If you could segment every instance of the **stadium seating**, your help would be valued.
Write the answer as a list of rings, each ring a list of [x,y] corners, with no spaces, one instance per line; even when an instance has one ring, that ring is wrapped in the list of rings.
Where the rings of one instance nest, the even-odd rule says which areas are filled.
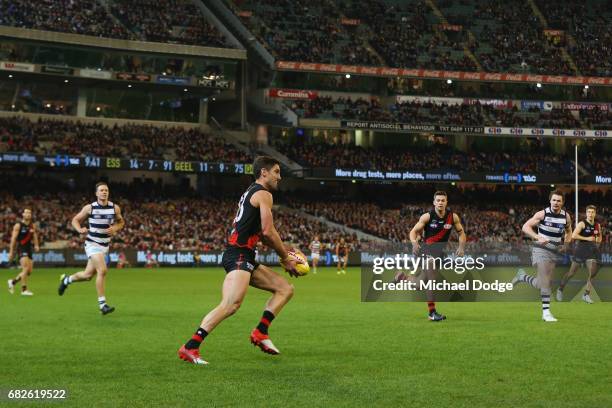
[[[371,169],[386,171],[405,169],[442,171],[447,170],[477,173],[482,172],[508,172],[550,174],[573,174],[572,155],[561,156],[550,153],[545,149],[533,146],[533,150],[522,153],[514,152],[487,152],[481,151],[461,152],[444,145],[437,146],[401,148],[397,147],[366,148],[349,144],[340,144],[322,141],[317,141],[298,143],[288,143],[278,138],[275,143],[275,148],[305,167],[339,167]],[[581,157],[580,161],[585,168],[593,171],[602,170],[609,171],[609,155],[601,154],[597,155],[589,154]]]
[[[214,26],[209,23],[197,7],[188,0],[139,0],[135,1],[121,0],[110,0],[106,2],[108,8],[103,7],[101,3],[91,0],[80,1],[64,0],[44,0],[40,2],[29,0],[18,1],[0,0],[0,25],[51,31],[55,31],[111,38],[136,40],[231,48],[224,37]]]
[[[258,38],[280,59],[292,61],[471,71],[508,72],[545,74],[609,76],[611,71],[609,55],[611,34],[609,21],[611,14],[605,2],[590,1],[585,4],[568,1],[557,2],[541,0],[536,2],[541,12],[550,19],[547,26],[526,0],[514,2],[479,0],[442,0],[431,4],[437,4],[437,10],[433,9],[428,2],[420,0],[401,1],[393,0],[348,0],[343,2],[303,1],[292,2],[235,0],[232,5],[236,13]],[[572,35],[573,41],[567,41],[563,32],[561,36],[547,35],[546,28],[561,29]],[[578,67],[578,72],[573,69],[571,56]],[[571,57],[567,58],[560,49],[566,49]]]
[[[607,111],[600,111],[583,113],[581,117],[588,119],[582,123],[572,115],[570,111],[555,108],[550,111],[541,111],[536,108],[529,111],[520,111],[514,108],[503,108],[484,104],[438,105],[427,102],[410,102],[396,103],[389,106],[383,106],[377,98],[370,99],[343,97],[334,98],[328,97],[318,97],[312,100],[304,101],[299,100],[286,102],[287,107],[295,111],[299,117],[308,118],[337,119],[352,119],[370,121],[399,122],[403,123],[478,126],[537,127],[548,128],[592,128],[596,126],[604,127],[612,123],[612,115]]]
[[[100,124],[89,124],[58,120],[41,120],[33,122],[25,118],[14,117],[10,118],[0,118],[0,151],[22,151],[53,154],[58,153],[76,155],[88,154],[100,156],[114,156],[148,158],[179,158],[185,160],[196,160],[241,163],[248,163],[252,161],[251,156],[236,148],[219,138],[195,129],[187,129],[176,127],[166,128],[140,125],[108,126]]]

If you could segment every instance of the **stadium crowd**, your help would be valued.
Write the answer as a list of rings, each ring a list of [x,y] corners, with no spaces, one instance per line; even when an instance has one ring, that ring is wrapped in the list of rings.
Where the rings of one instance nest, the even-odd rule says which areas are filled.
[[[135,1],[121,0],[107,0],[108,9],[95,0],[74,1],[70,0],[45,0],[41,1],[25,0],[0,0],[0,25],[87,35],[109,38],[126,39],[218,47],[232,47],[225,38],[206,18],[193,3],[186,0],[139,0]]]
[[[612,62],[609,57],[612,50],[612,29],[610,23],[612,16],[609,3],[596,1],[575,2],[571,1],[560,1],[554,2],[542,0],[536,0],[537,5],[546,18],[551,29],[561,30],[564,36],[571,35],[575,41],[568,41],[568,51],[577,65],[581,75],[608,76],[612,75]]]
[[[431,194],[432,185],[425,189],[415,184],[399,188],[387,186],[366,186],[359,196],[347,198],[346,193],[340,189],[318,195],[314,201],[311,192],[280,193],[279,201],[282,205],[274,210],[275,225],[283,241],[291,243],[305,251],[315,235],[319,235],[324,248],[334,251],[334,244],[344,237],[352,250],[362,250],[377,245],[375,241],[361,238],[343,228],[347,227],[361,231],[392,243],[409,244],[409,233],[421,214],[431,209],[431,201],[424,198]],[[127,225],[113,240],[113,249],[164,250],[193,250],[202,252],[223,250],[236,209],[236,197],[199,197],[193,190],[179,186],[168,187],[149,181],[128,184],[111,183],[111,201],[120,205]],[[32,208],[33,218],[39,229],[41,248],[49,244],[55,248],[82,248],[83,238],[74,232],[70,224],[72,218],[82,206],[93,201],[93,194],[51,179],[27,178],[27,184],[19,177],[10,177],[0,182],[0,250],[9,248],[11,227],[20,219],[23,208]],[[546,206],[548,198],[545,191],[526,190],[516,191],[509,186],[497,188],[478,188],[454,189],[449,194],[450,208],[461,217],[471,249],[526,244],[520,227],[532,214]],[[602,204],[610,201],[612,192],[585,192],[581,193],[582,207],[592,202],[598,205],[598,221],[604,229],[604,243],[611,244],[612,212]],[[566,206],[573,217],[571,199]],[[342,227],[331,226],[326,221],[337,223]]]
[[[521,111],[516,107],[511,108],[482,103],[476,99],[473,103],[466,103],[453,105],[447,104],[438,104],[426,101],[412,101],[398,102],[384,107],[378,98],[365,99],[361,98],[320,96],[310,100],[292,100],[287,102],[287,106],[303,118],[327,118],[406,123],[415,124],[428,124],[474,126],[540,127],[545,128],[592,128],[597,125],[607,124],[610,120],[610,112],[594,109],[587,114],[582,113],[580,117],[586,119],[584,124],[568,110],[555,108],[549,111],[532,108],[528,111]]]
[[[544,150],[535,150],[522,153],[512,152],[461,152],[444,145],[433,145],[426,148],[422,147],[402,148],[397,146],[382,148],[366,148],[349,144],[341,144],[321,142],[299,143],[285,143],[279,139],[274,147],[298,163],[307,167],[340,167],[374,169],[385,171],[404,169],[445,171],[449,170],[475,173],[488,172],[534,173],[547,174],[572,174],[574,168],[571,157],[552,154]],[[609,167],[606,163],[609,157],[595,156],[585,156],[590,162],[584,162],[587,168]]]
[[[178,127],[159,127],[140,125],[107,126],[99,123],[86,123],[56,120],[42,120],[34,121],[21,117],[0,118],[0,151],[19,151],[43,154],[57,154],[111,156],[147,158],[159,158],[244,163],[250,163],[252,159],[250,155],[232,146],[220,138],[193,128],[189,129]]]
[[[126,223],[124,229],[113,238],[113,249],[131,248],[141,250],[195,250],[204,252],[223,250],[237,209],[236,198],[226,198],[198,197],[188,189],[165,190],[154,184],[144,183],[133,183],[129,185],[111,183],[111,201],[121,206]],[[93,194],[77,191],[56,181],[45,179],[29,179],[25,187],[19,177],[0,181],[0,236],[0,250],[8,248],[12,226],[20,219],[23,208],[32,208],[33,218],[38,227],[41,248],[50,243],[56,247],[82,248],[84,238],[75,233],[70,224],[73,216],[86,204],[95,200]],[[326,224],[289,209],[277,208],[274,213],[275,223],[283,241],[291,243],[303,250],[307,249],[315,234],[319,235],[322,243],[331,248],[342,236],[350,243],[353,249],[359,249],[362,243],[356,236],[341,229],[331,227]]]
[[[500,72],[526,72],[544,74],[577,75],[571,63],[559,49],[566,48],[583,75],[609,76],[612,66],[608,57],[610,52],[610,14],[603,3],[592,1],[581,3],[538,0],[538,7],[549,21],[549,26],[538,17],[527,0],[512,2],[481,0],[442,0],[436,3],[442,17],[425,1],[419,0],[400,2],[389,0],[349,0],[342,2],[310,1],[271,1],[233,0],[234,11],[259,39],[279,58],[290,61],[351,64],[358,65],[382,65],[391,67]],[[566,40],[565,33],[549,33],[547,28],[564,30],[572,34],[575,42]],[[340,46],[353,41],[353,46]]]
[[[357,229],[392,242],[406,244],[410,242],[409,233],[422,214],[432,209],[431,201],[421,201],[422,193],[416,191],[417,187],[408,187],[408,191],[415,190],[414,198],[405,189],[387,195],[377,201],[341,198],[339,194],[322,195],[322,199],[314,201],[299,195],[289,201],[288,205],[310,214]],[[464,191],[454,191],[449,198],[449,208],[460,216],[467,235],[468,242],[473,243],[472,247],[492,245],[520,245],[526,242],[520,227],[535,213],[545,207],[548,200],[547,196],[538,192],[504,193],[497,190],[475,188]],[[612,211],[600,205],[598,209],[598,221],[604,229],[604,243],[608,244],[612,242],[612,235],[608,234],[612,227]],[[612,197],[612,191],[606,194],[581,192],[582,206],[592,203],[607,203]],[[379,191],[379,195],[371,194],[370,197],[384,196]],[[567,209],[571,211],[571,203],[567,202]],[[522,195],[522,200],[517,200],[517,194]]]

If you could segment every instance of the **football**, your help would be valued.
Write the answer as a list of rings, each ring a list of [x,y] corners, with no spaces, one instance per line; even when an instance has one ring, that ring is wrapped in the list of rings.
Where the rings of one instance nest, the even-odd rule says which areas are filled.
[[[298,262],[296,268],[296,270],[301,277],[309,273],[310,269],[306,256],[300,251],[296,249],[289,249],[288,252],[288,256]]]

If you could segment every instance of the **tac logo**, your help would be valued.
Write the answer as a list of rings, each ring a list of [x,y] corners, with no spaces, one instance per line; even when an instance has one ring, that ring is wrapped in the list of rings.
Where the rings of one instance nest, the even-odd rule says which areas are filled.
[[[488,128],[487,131],[490,134],[500,134],[502,133],[502,129],[498,127],[496,128]]]
[[[452,225],[450,224],[444,224],[444,229],[448,230],[452,228]]]
[[[536,135],[543,135],[544,133],[544,129],[540,128],[535,128],[531,129],[531,134]]]
[[[608,136],[608,131],[604,130],[595,130],[594,133],[595,136]]]
[[[574,130],[573,133],[574,136],[584,136],[586,135],[586,131],[582,130]]]
[[[511,134],[515,134],[519,135],[523,134],[523,129],[521,128],[511,128],[510,131]]]
[[[558,136],[564,136],[565,134],[565,130],[561,129],[553,129],[552,134]]]
[[[431,228],[435,228],[437,227],[437,223],[435,222],[431,223],[430,226]]]

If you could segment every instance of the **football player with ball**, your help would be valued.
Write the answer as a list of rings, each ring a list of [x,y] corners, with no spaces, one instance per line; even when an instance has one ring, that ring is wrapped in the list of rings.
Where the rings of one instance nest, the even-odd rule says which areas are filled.
[[[178,350],[179,359],[195,364],[208,364],[201,357],[199,351],[200,345],[215,327],[238,310],[246,294],[249,285],[269,292],[273,295],[267,301],[261,320],[251,333],[250,341],[264,352],[273,355],[281,353],[268,336],[269,326],[292,296],[294,288],[285,278],[277,274],[270,268],[255,261],[255,248],[259,240],[276,251],[281,259],[281,264],[290,275],[296,277],[308,273],[308,265],[300,252],[285,246],[274,226],[272,212],[273,199],[272,192],[277,190],[281,179],[279,162],[272,157],[260,156],[254,160],[253,169],[256,180],[240,198],[237,211],[222,259],[222,263],[227,273],[222,288],[222,299],[218,306],[207,314],[192,337]]]

